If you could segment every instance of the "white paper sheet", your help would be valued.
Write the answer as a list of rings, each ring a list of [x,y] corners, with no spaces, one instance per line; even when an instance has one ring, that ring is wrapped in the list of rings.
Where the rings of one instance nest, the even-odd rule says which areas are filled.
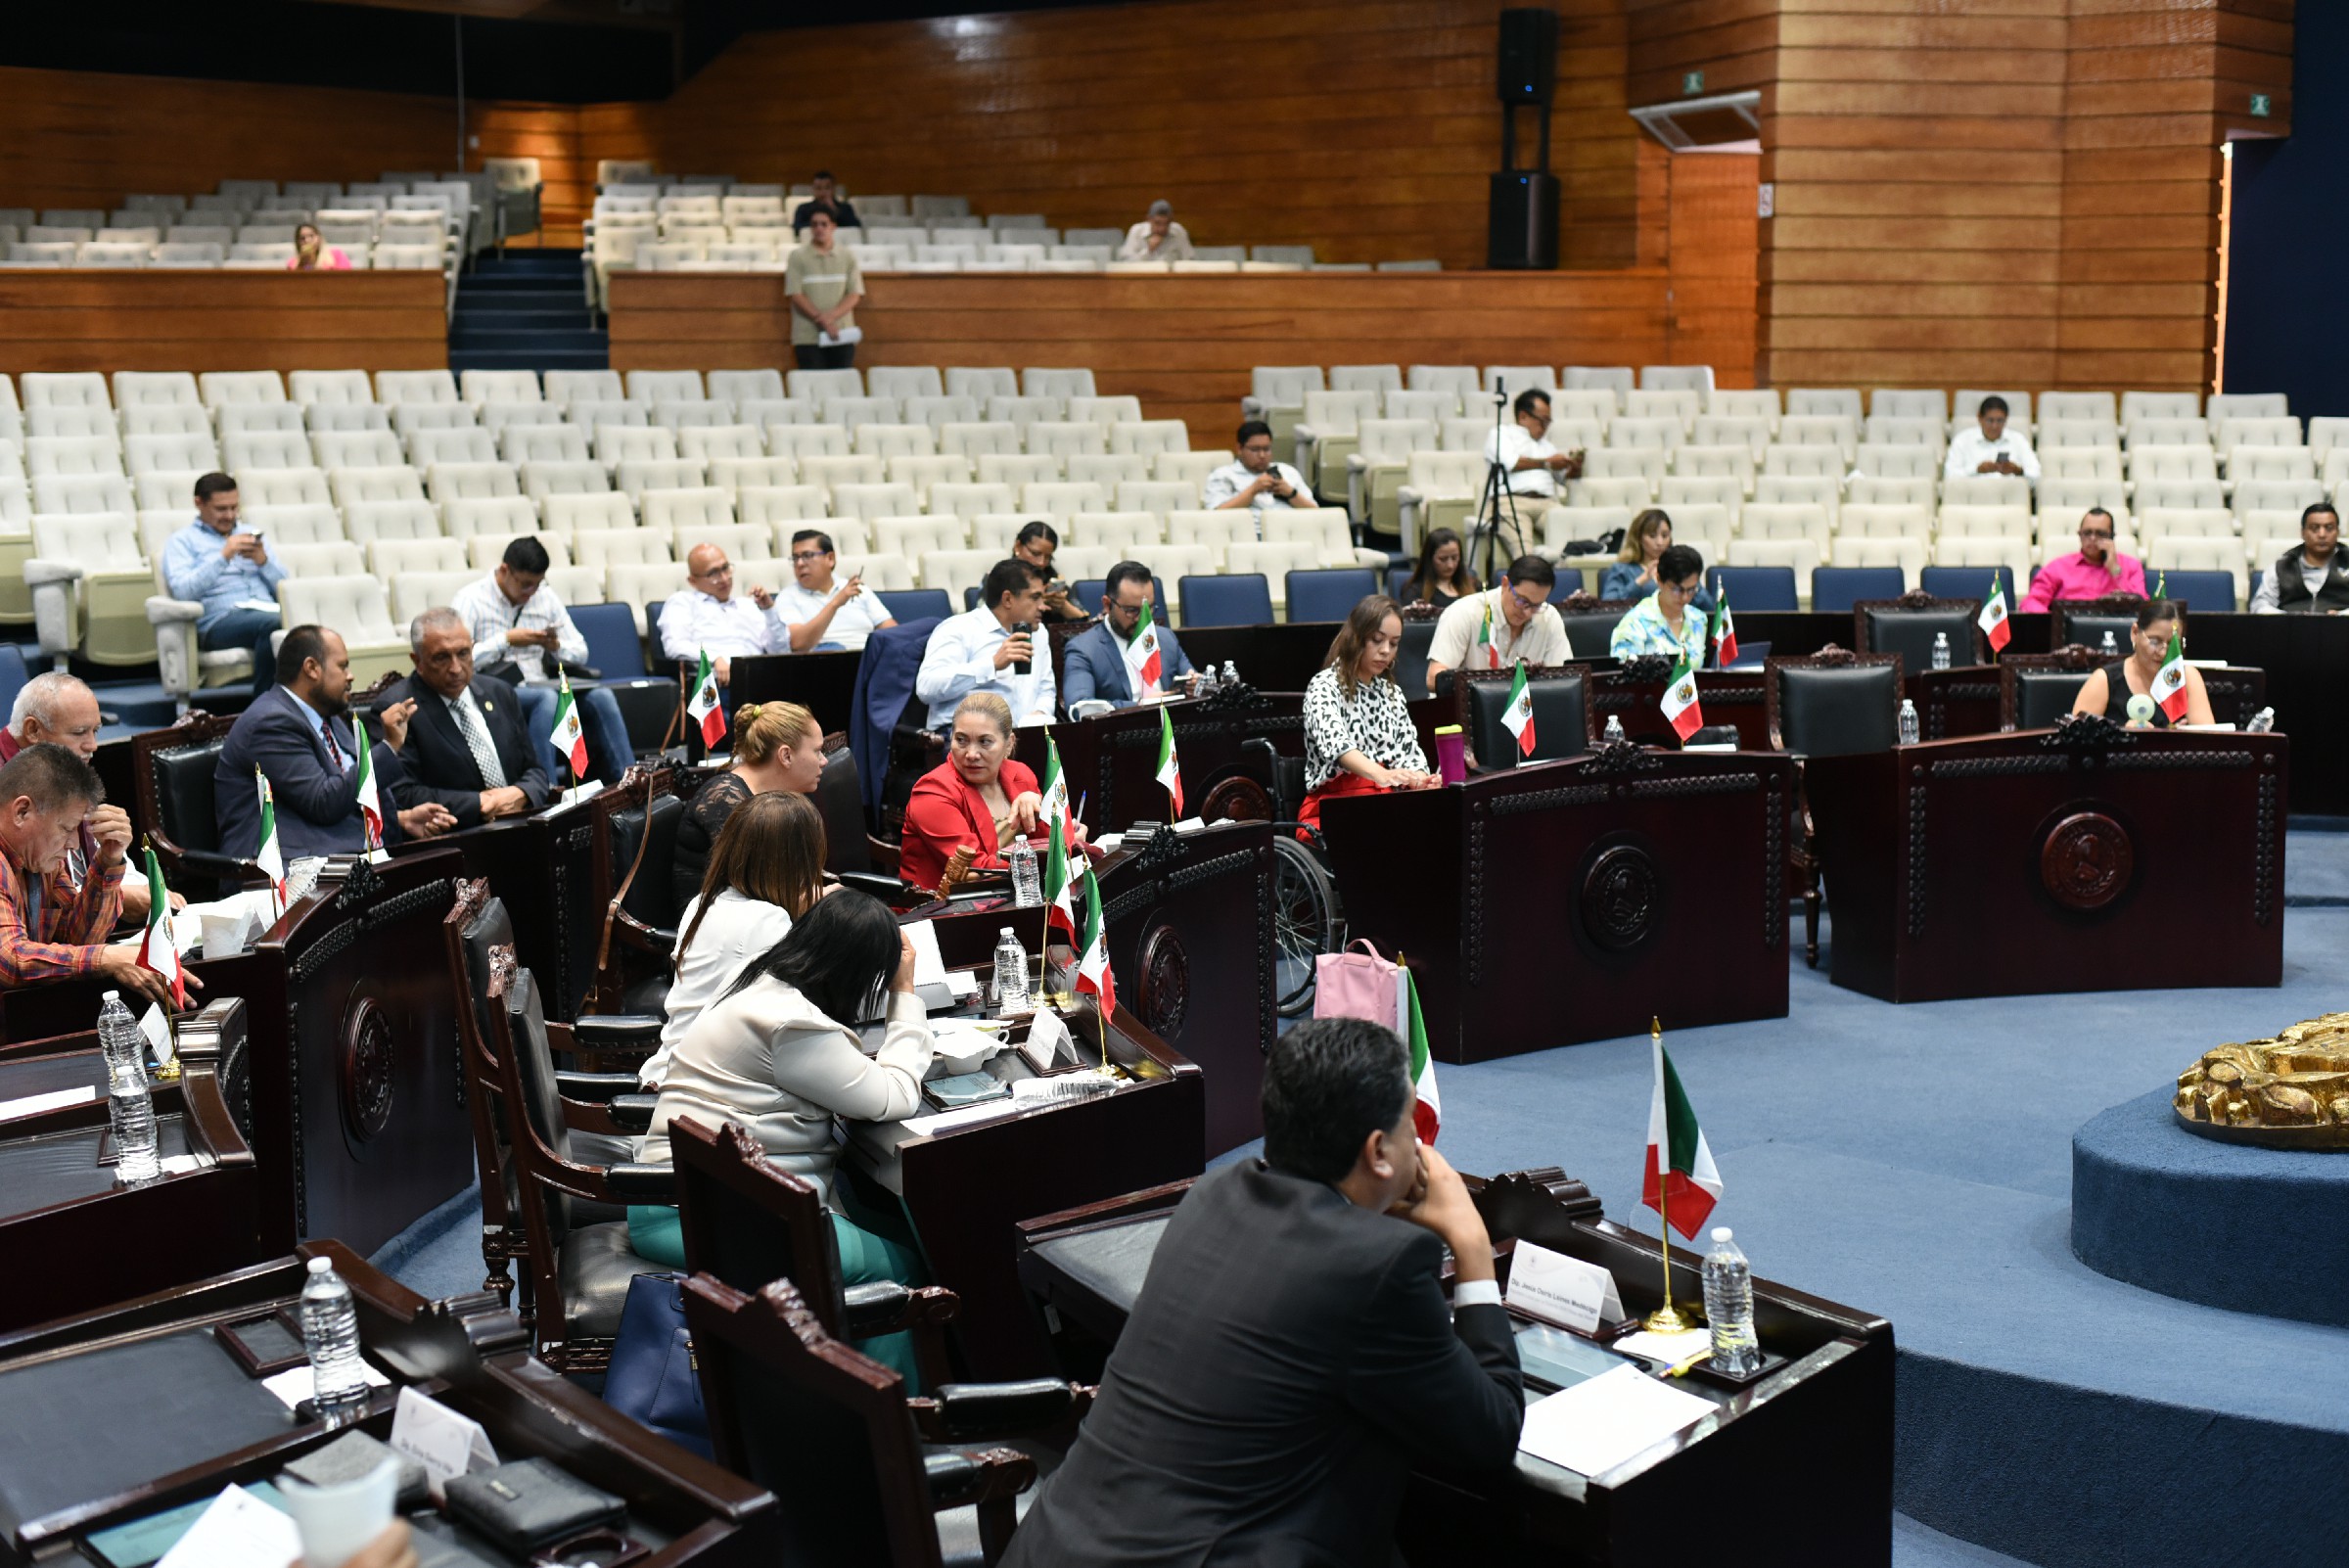
[[[928,919],[904,924],[900,929],[912,948],[915,958],[914,983],[917,988],[927,984],[944,986],[949,982],[934,925]]]
[[[293,1519],[237,1485],[227,1487],[160,1561],[156,1568],[252,1568],[289,1564],[301,1556],[299,1532]]]
[[[97,1086],[86,1085],[79,1087],[60,1089],[0,1102],[0,1121],[32,1116],[56,1109],[97,1101],[102,1093]]]
[[[311,1366],[305,1361],[262,1380],[262,1386],[292,1410],[314,1393],[314,1381]],[[391,1379],[371,1365],[362,1362],[362,1370],[369,1387],[390,1386]]]
[[[1627,1355],[1636,1356],[1671,1366],[1676,1366],[1701,1350],[1709,1349],[1711,1341],[1709,1328],[1697,1327],[1677,1333],[1665,1334],[1643,1329],[1612,1342],[1610,1348]]]
[[[1713,1403],[1672,1387],[1635,1367],[1624,1366],[1543,1399],[1528,1408],[1519,1443],[1520,1451],[1587,1476],[1599,1476],[1714,1411]]]

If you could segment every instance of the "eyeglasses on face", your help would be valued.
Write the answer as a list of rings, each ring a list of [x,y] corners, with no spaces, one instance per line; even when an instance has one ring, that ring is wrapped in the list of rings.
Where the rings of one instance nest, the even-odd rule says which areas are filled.
[[[824,559],[830,552],[817,549],[795,550],[789,557],[794,564],[812,562]]]
[[[2079,529],[2078,536],[2084,539],[2093,539],[2109,540],[2115,537],[2114,531],[2110,530],[2101,530],[2090,528]]]

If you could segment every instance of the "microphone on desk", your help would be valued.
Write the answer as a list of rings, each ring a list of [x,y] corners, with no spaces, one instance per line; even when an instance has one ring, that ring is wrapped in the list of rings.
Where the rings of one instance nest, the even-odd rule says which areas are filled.
[[[2150,697],[2142,694],[2132,694],[2128,700],[2126,707],[2127,717],[2132,721],[2141,722],[2149,722],[2155,712],[2155,704]]]

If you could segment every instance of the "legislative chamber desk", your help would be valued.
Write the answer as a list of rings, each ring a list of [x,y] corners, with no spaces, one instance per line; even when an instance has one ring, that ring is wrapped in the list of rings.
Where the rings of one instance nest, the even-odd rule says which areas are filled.
[[[1276,1037],[1272,829],[1263,822],[1229,822],[1190,831],[1131,835],[1095,867],[1106,912],[1105,941],[1117,984],[1119,1010],[1205,1075],[1205,1159],[1261,1137],[1261,1087],[1265,1057]],[[908,915],[934,918],[946,966],[986,970],[1002,926],[1011,925],[1033,959],[1042,952],[1043,910],[1014,910],[999,892]]]
[[[1481,774],[1457,786],[1325,801],[1321,822],[1350,935],[1405,957],[1414,977],[1436,1058],[1462,1063],[1647,1031],[1652,1016],[1671,1029],[1783,1016],[1788,1012],[1786,827],[1793,789],[1791,761],[1777,753],[1671,753],[1620,744],[1577,759]]]
[[[1511,1472],[1471,1474],[1421,1468],[1407,1482],[1398,1537],[1413,1564],[1543,1565],[1577,1568],[1675,1568],[1705,1559],[1699,1530],[1727,1531],[1736,1545],[1717,1559],[1776,1568],[1883,1568],[1891,1559],[1895,1336],[1889,1321],[1756,1277],[1753,1281],[1756,1337],[1766,1354],[1785,1359],[1740,1390],[1686,1376],[1673,1385],[1715,1403],[1718,1411],[1609,1470],[1588,1477],[1520,1452]],[[1054,1342],[1064,1372],[1093,1378],[1124,1327],[1182,1184],[1036,1219],[1021,1226],[1019,1275],[1038,1307],[1051,1309],[1061,1326]],[[1662,1272],[1655,1239],[1603,1221],[1597,1199],[1552,1168],[1468,1182],[1494,1240],[1502,1283],[1520,1239],[1606,1268],[1615,1280],[1626,1312],[1637,1316],[1659,1305]],[[1700,1259],[1676,1244],[1671,1255],[1675,1302],[1701,1301]],[[1528,1404],[1553,1390],[1529,1368]]]
[[[2136,732],[2099,717],[2070,720],[2062,728],[1955,739],[1806,763],[1807,793],[1832,926],[1831,974],[1835,984],[1894,1001],[2145,988],[2277,986],[2281,980],[2285,789],[2290,744],[2282,734]]]
[[[364,1356],[392,1384],[376,1391],[360,1428],[380,1440],[389,1437],[397,1388],[411,1386],[482,1424],[502,1462],[536,1456],[628,1502],[621,1532],[649,1550],[637,1566],[772,1564],[780,1548],[771,1495],[660,1439],[527,1355],[528,1332],[487,1294],[430,1303],[377,1271],[338,1242],[324,1241],[275,1260],[0,1338],[0,1564],[104,1565],[115,1559],[90,1545],[91,1536],[216,1496],[226,1485],[267,1483],[286,1463],[333,1440],[328,1427],[297,1414],[261,1384],[259,1375],[302,1363],[294,1314],[308,1256],[327,1255],[354,1293]],[[452,1543],[487,1563],[523,1568],[525,1562],[434,1511],[409,1515],[421,1547]]]
[[[1262,766],[1247,766],[1243,747],[1249,740],[1267,740],[1281,755],[1302,757],[1304,748],[1302,692],[1261,693],[1252,690],[1123,709],[1101,716],[1053,724],[1049,734],[1057,746],[1072,808],[1083,802],[1082,819],[1092,834],[1120,832],[1138,821],[1167,821],[1172,803],[1157,775],[1163,710],[1172,721],[1184,787],[1184,816],[1198,816],[1215,785],[1238,773],[1261,779]],[[1022,730],[1016,754],[1040,775],[1045,754],[1045,730],[1036,726]]]
[[[468,1185],[474,1176],[470,1129],[462,1098],[455,1014],[439,924],[453,900],[459,856],[438,851],[373,865],[352,855],[331,858],[316,884],[248,952],[218,960],[191,959],[187,968],[205,987],[192,1000],[242,997],[247,1004],[243,1049],[227,1048],[219,1072],[227,1106],[257,1166],[266,1247],[274,1257],[302,1237],[332,1235],[369,1253]],[[93,1030],[105,983],[76,980],[42,983],[0,993],[0,1066],[79,1048],[95,1072]]]

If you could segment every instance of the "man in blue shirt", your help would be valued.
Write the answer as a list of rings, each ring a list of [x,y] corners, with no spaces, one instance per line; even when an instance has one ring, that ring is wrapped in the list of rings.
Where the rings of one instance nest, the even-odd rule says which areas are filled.
[[[241,530],[237,481],[225,473],[206,473],[195,484],[196,519],[167,540],[162,573],[172,597],[201,603],[204,611],[197,623],[199,647],[204,650],[250,649],[253,660],[253,690],[257,694],[268,689],[276,675],[271,640],[281,621],[274,606],[276,585],[287,574],[283,567],[270,559],[259,531]]]
[[[1073,638],[1065,651],[1064,700],[1071,708],[1084,700],[1104,700],[1120,708],[1133,706],[1136,701],[1125,654],[1145,606],[1151,603],[1154,585],[1150,569],[1137,561],[1122,561],[1111,567],[1103,589],[1103,622]],[[1162,691],[1196,682],[1197,675],[1169,626],[1161,623],[1156,626],[1161,653]]]

